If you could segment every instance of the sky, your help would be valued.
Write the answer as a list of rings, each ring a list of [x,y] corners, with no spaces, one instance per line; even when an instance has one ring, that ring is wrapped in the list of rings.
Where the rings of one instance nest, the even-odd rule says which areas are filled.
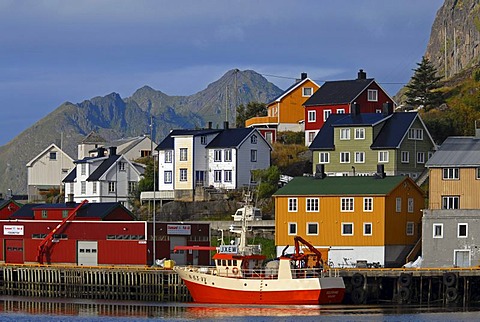
[[[374,78],[392,97],[409,80],[425,52],[436,13],[444,0],[334,0],[154,0],[0,0],[0,146],[5,144],[67,101],[74,103],[115,92],[123,98],[129,97],[139,88],[146,85],[170,95],[188,96],[204,89],[231,69],[254,70],[281,89],[287,89],[303,71],[320,85],[325,81],[355,79],[360,68],[367,72],[367,78]]]

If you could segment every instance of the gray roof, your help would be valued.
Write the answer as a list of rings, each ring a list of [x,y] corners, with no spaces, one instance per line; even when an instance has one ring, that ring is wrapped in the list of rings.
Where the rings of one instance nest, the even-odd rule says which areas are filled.
[[[462,167],[475,167],[480,166],[480,137],[448,137],[440,147],[428,161],[425,167],[443,167],[447,166]]]

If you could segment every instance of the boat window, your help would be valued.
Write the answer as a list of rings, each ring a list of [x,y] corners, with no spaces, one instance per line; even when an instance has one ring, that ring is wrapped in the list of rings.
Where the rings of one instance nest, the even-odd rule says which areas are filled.
[[[237,266],[237,260],[233,260],[233,266]]]
[[[228,260],[228,266],[232,266],[232,260]]]
[[[226,266],[226,260],[222,260],[222,266]]]
[[[217,261],[217,266],[221,266],[221,261],[219,258]]]

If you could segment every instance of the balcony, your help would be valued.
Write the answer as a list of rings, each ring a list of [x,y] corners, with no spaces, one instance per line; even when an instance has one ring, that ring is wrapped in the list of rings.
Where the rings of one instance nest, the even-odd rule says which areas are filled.
[[[257,126],[265,126],[278,125],[278,117],[262,116],[258,116],[260,117],[254,117],[247,120],[246,119],[245,125],[246,127]]]

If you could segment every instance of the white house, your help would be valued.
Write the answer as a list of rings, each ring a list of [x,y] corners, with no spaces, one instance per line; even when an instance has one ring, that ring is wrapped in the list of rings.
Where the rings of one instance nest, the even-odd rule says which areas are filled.
[[[124,206],[128,206],[127,202],[130,195],[137,187],[138,183],[142,177],[146,166],[129,161],[124,155],[118,155],[116,152],[116,147],[111,147],[107,156],[104,148],[100,147],[95,157],[86,157],[80,160],[75,161],[75,167],[64,180],[66,195],[73,195],[73,201],[80,202],[86,199],[90,202],[121,202]]]
[[[74,160],[67,154],[54,144],[52,144],[36,156],[27,164],[27,185],[28,201],[31,202],[45,200],[41,193],[53,189],[62,189],[62,181],[74,167]]]
[[[255,128],[238,128],[230,129],[227,122],[224,129],[180,130],[173,130],[157,147],[159,159],[158,176],[158,188],[159,192],[173,191],[175,199],[186,199],[193,200],[196,187],[213,187],[219,189],[237,189],[249,184],[251,179],[251,170],[269,168],[270,162],[271,146]]]

